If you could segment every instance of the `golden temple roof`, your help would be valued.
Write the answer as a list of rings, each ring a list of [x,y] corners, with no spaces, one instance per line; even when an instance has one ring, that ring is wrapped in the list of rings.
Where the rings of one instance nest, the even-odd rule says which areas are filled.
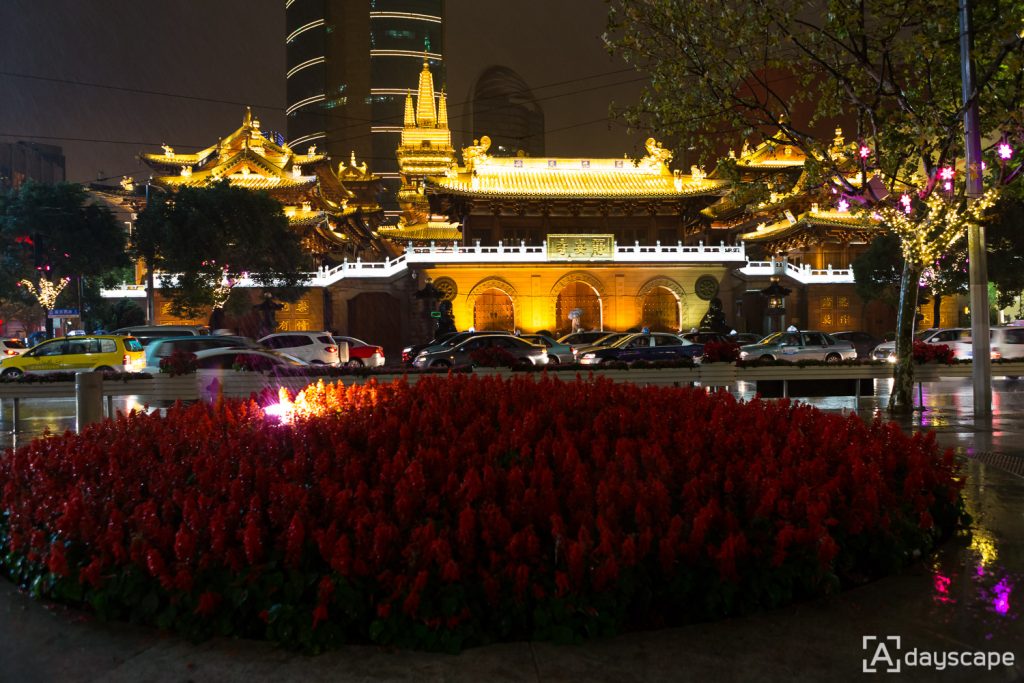
[[[745,146],[736,162],[738,166],[748,168],[775,168],[780,169],[802,167],[806,160],[805,154],[798,148],[792,145],[782,144],[769,140],[763,142],[753,149],[749,149]]]
[[[878,220],[840,211],[818,211],[810,210],[791,220],[787,219],[769,224],[760,224],[756,230],[739,235],[739,239],[750,242],[766,241],[785,237],[809,227],[846,228],[857,231],[863,231],[879,228],[881,224]]]
[[[440,241],[450,241],[461,240],[463,235],[458,223],[452,223],[441,221],[431,221],[424,223],[394,227],[387,226],[377,229],[380,235],[399,242],[410,241],[423,241],[427,240]]]

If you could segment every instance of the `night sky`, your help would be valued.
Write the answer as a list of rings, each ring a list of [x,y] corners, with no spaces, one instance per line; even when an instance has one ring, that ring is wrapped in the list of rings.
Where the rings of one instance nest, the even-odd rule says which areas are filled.
[[[157,151],[163,141],[184,152],[207,146],[240,125],[245,103],[252,105],[265,130],[285,130],[284,0],[0,0],[0,141],[30,140],[63,146],[69,181],[82,182],[134,173],[143,178],[148,172],[135,157],[142,151]],[[478,74],[495,63],[513,68],[526,80],[546,113],[547,154],[555,156],[617,156],[640,153],[645,134],[628,135],[624,126],[608,119],[609,103],[626,104],[637,99],[642,84],[639,76],[608,55],[599,39],[605,25],[607,7],[604,0],[574,0],[556,3],[543,0],[449,0],[447,7],[447,86],[452,104],[452,124],[458,144],[463,144],[459,103],[466,99]],[[193,99],[94,87],[89,83],[199,98]]]

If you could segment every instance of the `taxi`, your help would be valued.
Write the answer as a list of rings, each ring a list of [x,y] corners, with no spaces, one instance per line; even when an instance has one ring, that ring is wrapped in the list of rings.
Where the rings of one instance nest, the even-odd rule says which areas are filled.
[[[87,371],[107,371],[140,372],[145,366],[145,353],[139,340],[133,337],[116,335],[80,335],[52,339],[43,342],[21,355],[3,359],[0,363],[0,379],[13,379],[28,373],[37,373]]]

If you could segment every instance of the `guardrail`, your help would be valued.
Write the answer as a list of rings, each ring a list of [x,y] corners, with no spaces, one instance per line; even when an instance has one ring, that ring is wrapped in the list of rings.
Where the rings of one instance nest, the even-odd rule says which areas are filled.
[[[855,282],[852,266],[844,269],[835,269],[830,265],[824,269],[813,269],[808,265],[798,266],[787,261],[781,263],[782,273],[803,284],[851,284]],[[738,271],[750,277],[770,277],[776,273],[777,262],[767,261],[752,261]]]

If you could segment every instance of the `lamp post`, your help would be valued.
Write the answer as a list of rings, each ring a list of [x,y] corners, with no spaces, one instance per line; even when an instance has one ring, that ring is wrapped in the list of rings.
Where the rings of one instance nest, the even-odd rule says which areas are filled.
[[[782,317],[785,312],[785,297],[791,293],[791,290],[780,285],[781,275],[784,262],[773,259],[773,264],[774,272],[770,279],[770,284],[767,288],[760,290],[760,294],[767,298],[768,304],[769,328],[774,328],[772,321],[778,319],[778,329],[769,329],[769,332],[781,331],[783,327]]]

